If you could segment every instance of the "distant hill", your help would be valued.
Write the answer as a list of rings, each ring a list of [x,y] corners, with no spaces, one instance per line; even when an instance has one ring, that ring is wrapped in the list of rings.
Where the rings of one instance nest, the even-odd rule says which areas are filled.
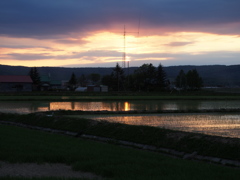
[[[186,73],[190,70],[195,69],[197,70],[199,74],[203,79],[205,86],[240,86],[240,65],[233,65],[229,66],[221,65],[210,65],[208,66],[174,66],[164,67],[164,69],[167,74],[168,79],[172,80],[173,82],[181,69]],[[88,68],[90,67],[82,68],[76,68],[54,67],[38,67],[38,72],[39,70],[40,75],[50,75],[52,80],[69,80],[72,73],[75,73],[76,77],[80,77],[83,74],[87,76],[92,73],[97,73],[102,76],[107,75],[111,73],[114,67],[108,68],[109,67]],[[30,67],[18,66],[14,66],[0,65],[0,75],[26,75],[30,72]],[[127,70],[125,72],[130,74],[134,72],[138,67],[131,67]]]
[[[233,65],[229,66],[221,65],[210,65],[206,66],[175,66],[165,67],[165,70],[168,75],[169,78],[173,78],[175,79],[181,69],[186,73],[190,70],[195,69],[196,69],[199,74],[202,78],[205,86],[232,86],[230,87],[236,86],[240,86],[240,65]]]
[[[69,80],[71,76],[72,72],[73,73],[77,76],[75,77],[80,77],[82,74],[87,75],[88,75],[92,73],[97,73],[101,75],[101,76],[106,75],[111,73],[113,68],[88,68],[90,67],[82,68],[74,68],[54,67],[37,67],[38,71],[40,75],[49,75],[52,79],[57,80]],[[31,68],[30,67],[18,66],[14,66],[0,65],[0,75],[28,75],[29,72]]]

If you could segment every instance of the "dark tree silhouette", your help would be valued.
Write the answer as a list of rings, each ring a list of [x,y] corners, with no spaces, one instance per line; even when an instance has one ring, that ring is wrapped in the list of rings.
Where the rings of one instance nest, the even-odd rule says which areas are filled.
[[[113,82],[112,83],[113,80],[111,76],[112,75],[106,75],[104,76],[103,76],[101,80],[102,84],[108,86],[110,90],[112,90],[112,86]]]
[[[156,69],[151,63],[149,64],[144,64],[137,69],[134,73],[134,85],[139,91],[141,90],[145,91],[149,91],[153,90],[157,82],[156,81]]]
[[[157,68],[155,67],[150,63],[151,64],[144,64],[135,70],[133,74],[128,75],[126,79],[123,69],[117,64],[113,71],[111,75],[107,75],[102,78],[102,84],[107,85],[110,89],[115,91],[124,90],[129,89],[127,90],[136,91],[149,91],[166,90],[166,89],[169,85],[166,75],[166,74],[161,64]]]
[[[30,69],[29,75],[31,78],[33,82],[33,84],[38,85],[40,84],[40,77],[38,71],[36,67],[34,67]]]
[[[188,71],[187,75],[186,73],[187,80],[187,84],[189,89],[193,90],[197,90],[201,88],[203,85],[203,81],[201,77],[199,75],[196,69]]]
[[[109,90],[118,91],[124,90],[124,86],[125,80],[124,70],[120,67],[118,63],[117,63],[115,68],[113,70],[111,74],[109,75],[107,75],[103,76],[101,81],[103,85],[105,85],[109,87]]]
[[[81,87],[85,87],[87,84],[87,79],[84,74],[82,74],[79,79],[79,83]]]
[[[69,83],[69,85],[72,91],[73,90],[76,88],[77,81],[76,77],[74,73],[72,73],[71,77],[68,83]]]
[[[157,68],[156,77],[157,75],[156,79],[157,77],[157,85],[160,90],[165,90],[169,84],[167,82],[167,77],[166,73],[163,69],[163,67],[160,63],[159,66]]]
[[[111,74],[111,78],[112,86],[113,90],[118,91],[124,90],[125,77],[124,70],[120,67],[118,63],[117,64],[115,68],[114,68],[112,73]]]
[[[178,75],[175,80],[176,86],[178,88],[184,89],[184,91],[187,87],[187,79],[186,75],[183,70],[180,70],[179,74]]]
[[[101,76],[102,75],[95,73],[93,73],[89,75],[90,80],[95,84],[100,80]]]
[[[196,69],[192,69],[194,70],[189,70],[186,75],[183,70],[181,70],[176,78],[176,87],[180,88],[184,90],[188,89],[191,90],[196,90],[200,89],[203,85],[203,81],[201,77],[199,75]]]

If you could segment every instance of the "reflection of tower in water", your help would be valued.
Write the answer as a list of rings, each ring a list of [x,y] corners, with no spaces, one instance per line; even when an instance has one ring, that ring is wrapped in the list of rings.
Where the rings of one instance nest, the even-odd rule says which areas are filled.
[[[71,110],[75,110],[75,102],[71,102]]]
[[[129,111],[130,109],[130,103],[126,102],[124,104],[124,111]]]
[[[129,102],[123,102],[119,101],[121,102],[115,102],[111,103],[111,109],[109,110],[114,111],[127,111],[131,110],[131,107]]]

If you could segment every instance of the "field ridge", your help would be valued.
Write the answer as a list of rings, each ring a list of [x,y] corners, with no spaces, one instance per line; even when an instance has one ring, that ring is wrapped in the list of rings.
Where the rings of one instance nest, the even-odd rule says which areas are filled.
[[[214,163],[227,166],[240,167],[240,161],[227,159],[216,157],[206,156],[200,155],[195,151],[191,153],[189,153],[172,149],[160,147],[158,147],[150,145],[137,143],[123,140],[115,140],[117,139],[103,137],[92,135],[75,132],[68,131],[64,130],[59,130],[50,128],[46,128],[38,126],[34,126],[22,123],[18,123],[9,121],[5,121],[1,120],[0,123],[1,124],[11,125],[30,129],[38,130],[51,133],[61,134],[69,136],[82,138],[103,142],[108,143],[112,143],[116,145],[121,145],[135,148],[140,149],[157,152],[162,154],[174,156],[180,158],[192,160],[206,161],[207,162]]]

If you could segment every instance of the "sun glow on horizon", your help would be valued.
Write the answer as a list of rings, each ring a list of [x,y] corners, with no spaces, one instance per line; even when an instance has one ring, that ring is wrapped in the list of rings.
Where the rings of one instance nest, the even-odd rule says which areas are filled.
[[[41,39],[21,38],[1,37],[0,48],[0,64],[30,66],[67,66],[70,64],[80,65],[89,64],[93,65],[97,63],[113,63],[114,67],[116,62],[121,62],[122,60],[124,49],[124,39],[122,34],[113,33],[105,31],[107,32],[100,32],[84,37],[69,38],[63,37],[59,39]],[[126,35],[125,40],[125,45],[126,61],[143,61],[154,60],[158,61],[162,60],[166,61],[174,59],[172,55],[179,54],[189,54],[193,55],[206,54],[212,52],[240,52],[240,37],[235,35],[222,35],[197,32],[179,32],[177,33],[171,33],[163,35],[145,36],[140,36]]]

